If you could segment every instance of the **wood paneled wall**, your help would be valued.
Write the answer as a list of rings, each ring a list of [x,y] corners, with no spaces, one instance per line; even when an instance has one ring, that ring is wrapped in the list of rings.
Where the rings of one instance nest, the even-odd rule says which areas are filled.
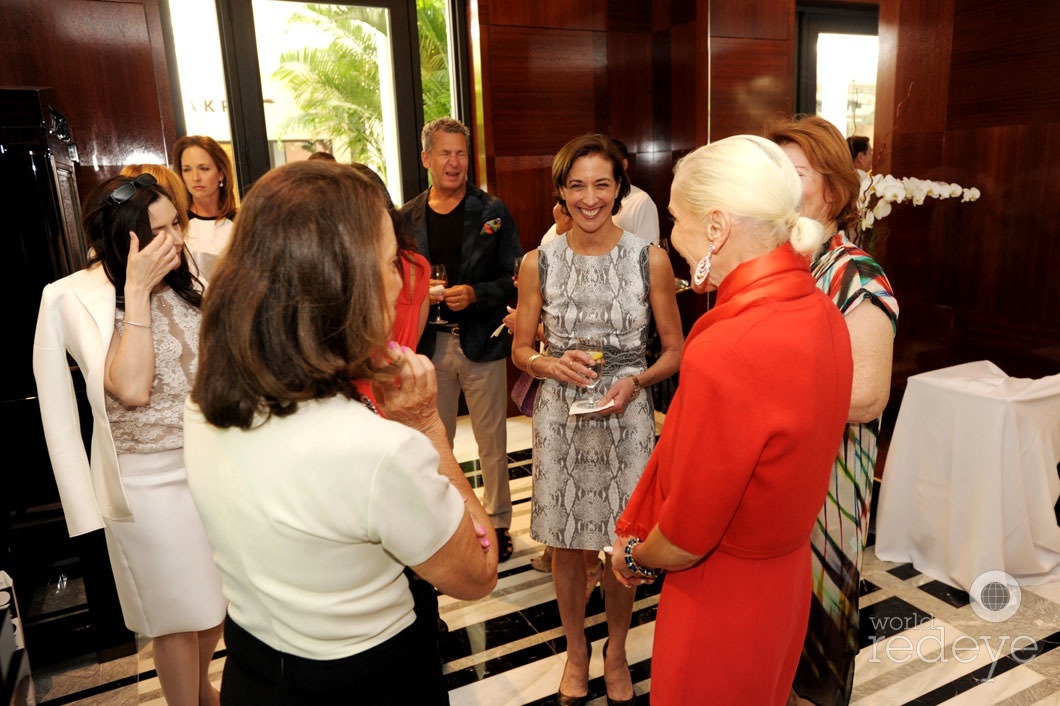
[[[486,147],[486,175],[478,175],[490,191],[505,200],[517,223],[525,250],[535,248],[552,221],[551,210],[554,199],[550,168],[553,156],[564,143],[579,134],[601,131],[626,141],[631,153],[631,169],[637,181],[659,201],[657,170],[670,168],[668,130],[657,136],[656,112],[669,113],[669,105],[656,109],[652,7],[650,3],[621,3],[604,0],[550,0],[532,3],[514,3],[503,0],[472,0],[469,19],[475,26],[471,34],[479,37],[481,62],[474,84],[482,86],[481,108],[474,117],[474,124],[485,135],[477,136]]]
[[[887,232],[881,255],[901,305],[895,360],[895,388],[900,392],[908,375],[962,362],[989,358],[1013,375],[1036,377],[1060,372],[1060,324],[1056,280],[1060,273],[1060,163],[1057,159],[1060,138],[1060,5],[1023,0],[941,0],[931,3],[881,0],[881,47],[888,47],[894,82],[878,94],[878,116],[887,116],[892,123],[878,130],[877,149],[885,146],[883,168],[896,175],[938,179],[980,188],[983,196],[975,203],[931,202],[915,209],[899,207],[885,222]]]
[[[1060,5],[1026,0],[879,0],[881,41],[877,101],[877,171],[976,185],[984,194],[976,204],[932,201],[918,208],[899,207],[881,226],[886,234],[879,253],[900,299],[901,315],[896,343],[895,388],[899,395],[908,375],[968,360],[990,358],[1012,374],[1034,376],[1060,372],[1060,314],[1053,282],[1060,273],[1060,201],[1058,194],[1060,126]],[[551,186],[547,170],[555,150],[570,137],[589,130],[612,133],[630,144],[633,177],[665,210],[674,160],[698,145],[739,132],[758,132],[765,120],[794,110],[795,0],[662,0],[650,3],[597,0],[545,0],[527,5],[495,0],[471,0],[477,7],[486,83],[479,121],[494,149],[487,170],[490,189],[509,202],[528,250],[550,224]]]
[[[710,5],[710,126],[709,137],[711,141],[737,134],[760,134],[767,120],[790,115],[794,105],[794,68],[796,51],[795,18],[795,0],[760,0],[750,3],[739,0],[711,0]]]
[[[669,223],[665,217],[673,166],[679,157],[712,139],[742,132],[759,132],[766,119],[790,112],[793,106],[794,0],[766,0],[750,4],[737,0],[661,0],[649,3],[620,0],[544,0],[534,3],[513,3],[502,0],[470,0],[471,37],[478,36],[481,62],[473,84],[482,87],[483,100],[473,119],[487,153],[483,180],[489,190],[506,201],[519,227],[524,249],[533,249],[551,223],[553,197],[550,170],[553,155],[568,140],[584,132],[603,132],[623,140],[629,148],[631,180],[650,194],[661,210],[663,238],[668,237]],[[705,304],[689,293],[680,301],[688,326]],[[672,253],[676,274],[687,277],[688,266]]]
[[[0,86],[52,86],[60,110],[68,119],[79,150],[78,187],[82,199],[100,182],[115,174],[127,163],[168,163],[168,152],[176,137],[173,104],[167,68],[158,0],[5,0],[0,5],[0,26],[8,29],[0,34]]]
[[[663,0],[649,3],[620,0],[544,0],[534,3],[513,3],[502,0],[470,0],[471,37],[478,37],[481,62],[473,84],[482,87],[483,100],[474,120],[487,151],[486,174],[479,179],[507,202],[521,230],[524,248],[534,248],[551,222],[552,187],[549,172],[552,157],[563,143],[582,132],[604,132],[625,141],[631,152],[631,176],[665,211],[674,161],[685,153],[713,139],[742,132],[759,132],[766,120],[792,111],[795,37],[794,20],[795,0],[763,0],[751,4],[738,0]]]
[[[877,115],[878,170],[980,187],[984,195],[977,203],[931,202],[915,209],[899,207],[886,221],[880,256],[896,288],[902,310],[896,347],[896,386],[902,388],[907,374],[986,356],[1014,374],[1035,376],[1060,371],[1060,311],[1053,293],[1060,270],[1060,199],[1057,195],[1060,130],[1060,4],[1026,0],[879,0],[881,49]],[[631,174],[665,212],[674,160],[710,139],[759,130],[764,119],[793,110],[794,0],[652,0],[539,0],[528,4],[497,0],[467,0],[481,61],[472,80],[483,96],[473,120],[486,157],[480,178],[510,205],[526,249],[534,247],[551,222],[551,157],[570,137],[593,130],[617,136],[631,147]],[[0,35],[0,85],[52,86],[71,124],[80,152],[79,186],[83,194],[129,161],[165,161],[176,134],[157,0],[7,0],[0,5],[0,26],[19,29]],[[683,263],[673,258],[678,274],[688,273]]]

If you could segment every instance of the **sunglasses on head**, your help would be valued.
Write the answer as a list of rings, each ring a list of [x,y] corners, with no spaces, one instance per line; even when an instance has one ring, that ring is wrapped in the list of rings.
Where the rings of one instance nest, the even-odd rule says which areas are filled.
[[[122,184],[113,190],[108,197],[108,203],[112,205],[119,205],[129,200],[135,194],[137,190],[157,185],[157,181],[151,174],[145,173],[136,177],[131,181]]]

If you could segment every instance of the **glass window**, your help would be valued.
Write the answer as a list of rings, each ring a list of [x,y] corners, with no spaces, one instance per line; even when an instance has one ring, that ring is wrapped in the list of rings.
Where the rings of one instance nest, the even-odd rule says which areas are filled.
[[[170,14],[177,60],[182,106],[187,134],[207,135],[222,143],[231,143],[231,131],[215,4],[214,0],[176,0],[169,3]]]
[[[246,184],[270,168],[309,157],[313,152],[328,151],[340,162],[362,161],[384,177],[396,203],[403,203],[403,192],[414,193],[424,186],[419,161],[418,125],[443,115],[460,115],[457,106],[459,61],[454,46],[452,0],[364,0],[364,4],[298,2],[287,0],[170,0],[169,7],[186,133],[210,135],[229,150]],[[226,101],[230,92],[252,99],[235,106],[233,121]],[[239,72],[225,74],[221,46],[225,46]],[[232,26],[222,38],[219,31],[218,7]],[[234,29],[253,21],[256,46],[249,41],[249,33]],[[418,27],[418,37],[411,35],[411,26]],[[413,92],[418,82],[423,92]]]
[[[447,0],[417,0],[417,17],[424,120],[425,124],[437,118],[457,114],[454,98],[456,94],[455,85],[456,70],[452,63],[452,55],[450,37],[452,23]]]
[[[272,166],[308,158],[314,152],[328,152],[341,162],[362,162],[378,172],[395,192],[400,179],[389,11],[383,8],[346,5],[291,2],[283,0],[254,0],[253,11],[267,135],[271,146],[270,161]]]
[[[878,59],[878,36],[869,35],[820,33],[818,37],[817,52],[816,113],[833,123],[846,136],[858,134],[873,138],[875,117],[876,76]]]

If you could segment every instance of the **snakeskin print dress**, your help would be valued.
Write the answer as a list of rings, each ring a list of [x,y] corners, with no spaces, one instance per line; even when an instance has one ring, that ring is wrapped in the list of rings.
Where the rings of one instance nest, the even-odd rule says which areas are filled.
[[[531,525],[532,538],[547,545],[572,549],[598,550],[614,541],[614,524],[625,507],[651,455],[654,442],[654,418],[650,394],[639,394],[622,414],[597,414],[569,415],[570,406],[578,397],[578,387],[550,379],[541,382],[534,409],[533,451],[534,473]],[[615,380],[645,371],[645,350],[651,315],[649,296],[649,244],[627,231],[608,255],[582,256],[571,250],[563,236],[538,250],[543,324],[550,356],[561,356],[564,351],[576,347],[578,336],[600,336],[604,343],[604,371],[597,392],[601,397]]]

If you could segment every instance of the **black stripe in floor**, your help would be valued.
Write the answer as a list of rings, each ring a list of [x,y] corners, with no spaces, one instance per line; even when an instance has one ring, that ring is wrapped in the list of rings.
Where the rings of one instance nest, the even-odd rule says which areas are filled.
[[[85,699],[136,684],[157,677],[157,671],[152,669],[81,690],[44,701],[37,702],[37,706],[64,706]],[[212,659],[216,660],[227,655],[226,648],[215,651]]]
[[[630,666],[632,681],[634,685],[650,677],[651,659],[648,659]],[[606,690],[603,675],[589,680],[589,700],[606,696]],[[557,701],[555,694],[550,694],[549,696],[526,703],[524,706],[553,706]],[[648,692],[636,696],[635,702],[636,706],[649,706],[649,696]]]
[[[559,626],[558,610],[554,601],[542,605],[554,615],[554,625],[542,628],[532,624],[533,618],[526,616],[524,610],[451,632],[443,636],[442,645],[443,663],[448,664],[454,661],[526,638],[530,638],[542,632]],[[551,638],[445,675],[447,690],[452,690],[567,651],[565,636]],[[632,626],[654,622],[656,615],[656,605],[633,612]],[[607,623],[600,623],[586,629],[587,640],[594,641],[607,638]],[[586,615],[592,616],[596,612],[590,608]],[[594,597],[589,606],[600,598]],[[639,678],[635,676],[634,682],[647,677]],[[475,647],[471,649],[472,641]]]
[[[515,575],[528,572],[536,572],[530,564],[524,564],[512,568],[503,570],[498,572],[498,580],[503,579]],[[538,573],[544,573],[542,572],[537,572]]]
[[[44,701],[38,702],[38,706],[61,706],[102,694],[128,686],[134,685],[142,678],[151,678],[157,674],[152,670],[143,674],[133,675],[68,694]]]

